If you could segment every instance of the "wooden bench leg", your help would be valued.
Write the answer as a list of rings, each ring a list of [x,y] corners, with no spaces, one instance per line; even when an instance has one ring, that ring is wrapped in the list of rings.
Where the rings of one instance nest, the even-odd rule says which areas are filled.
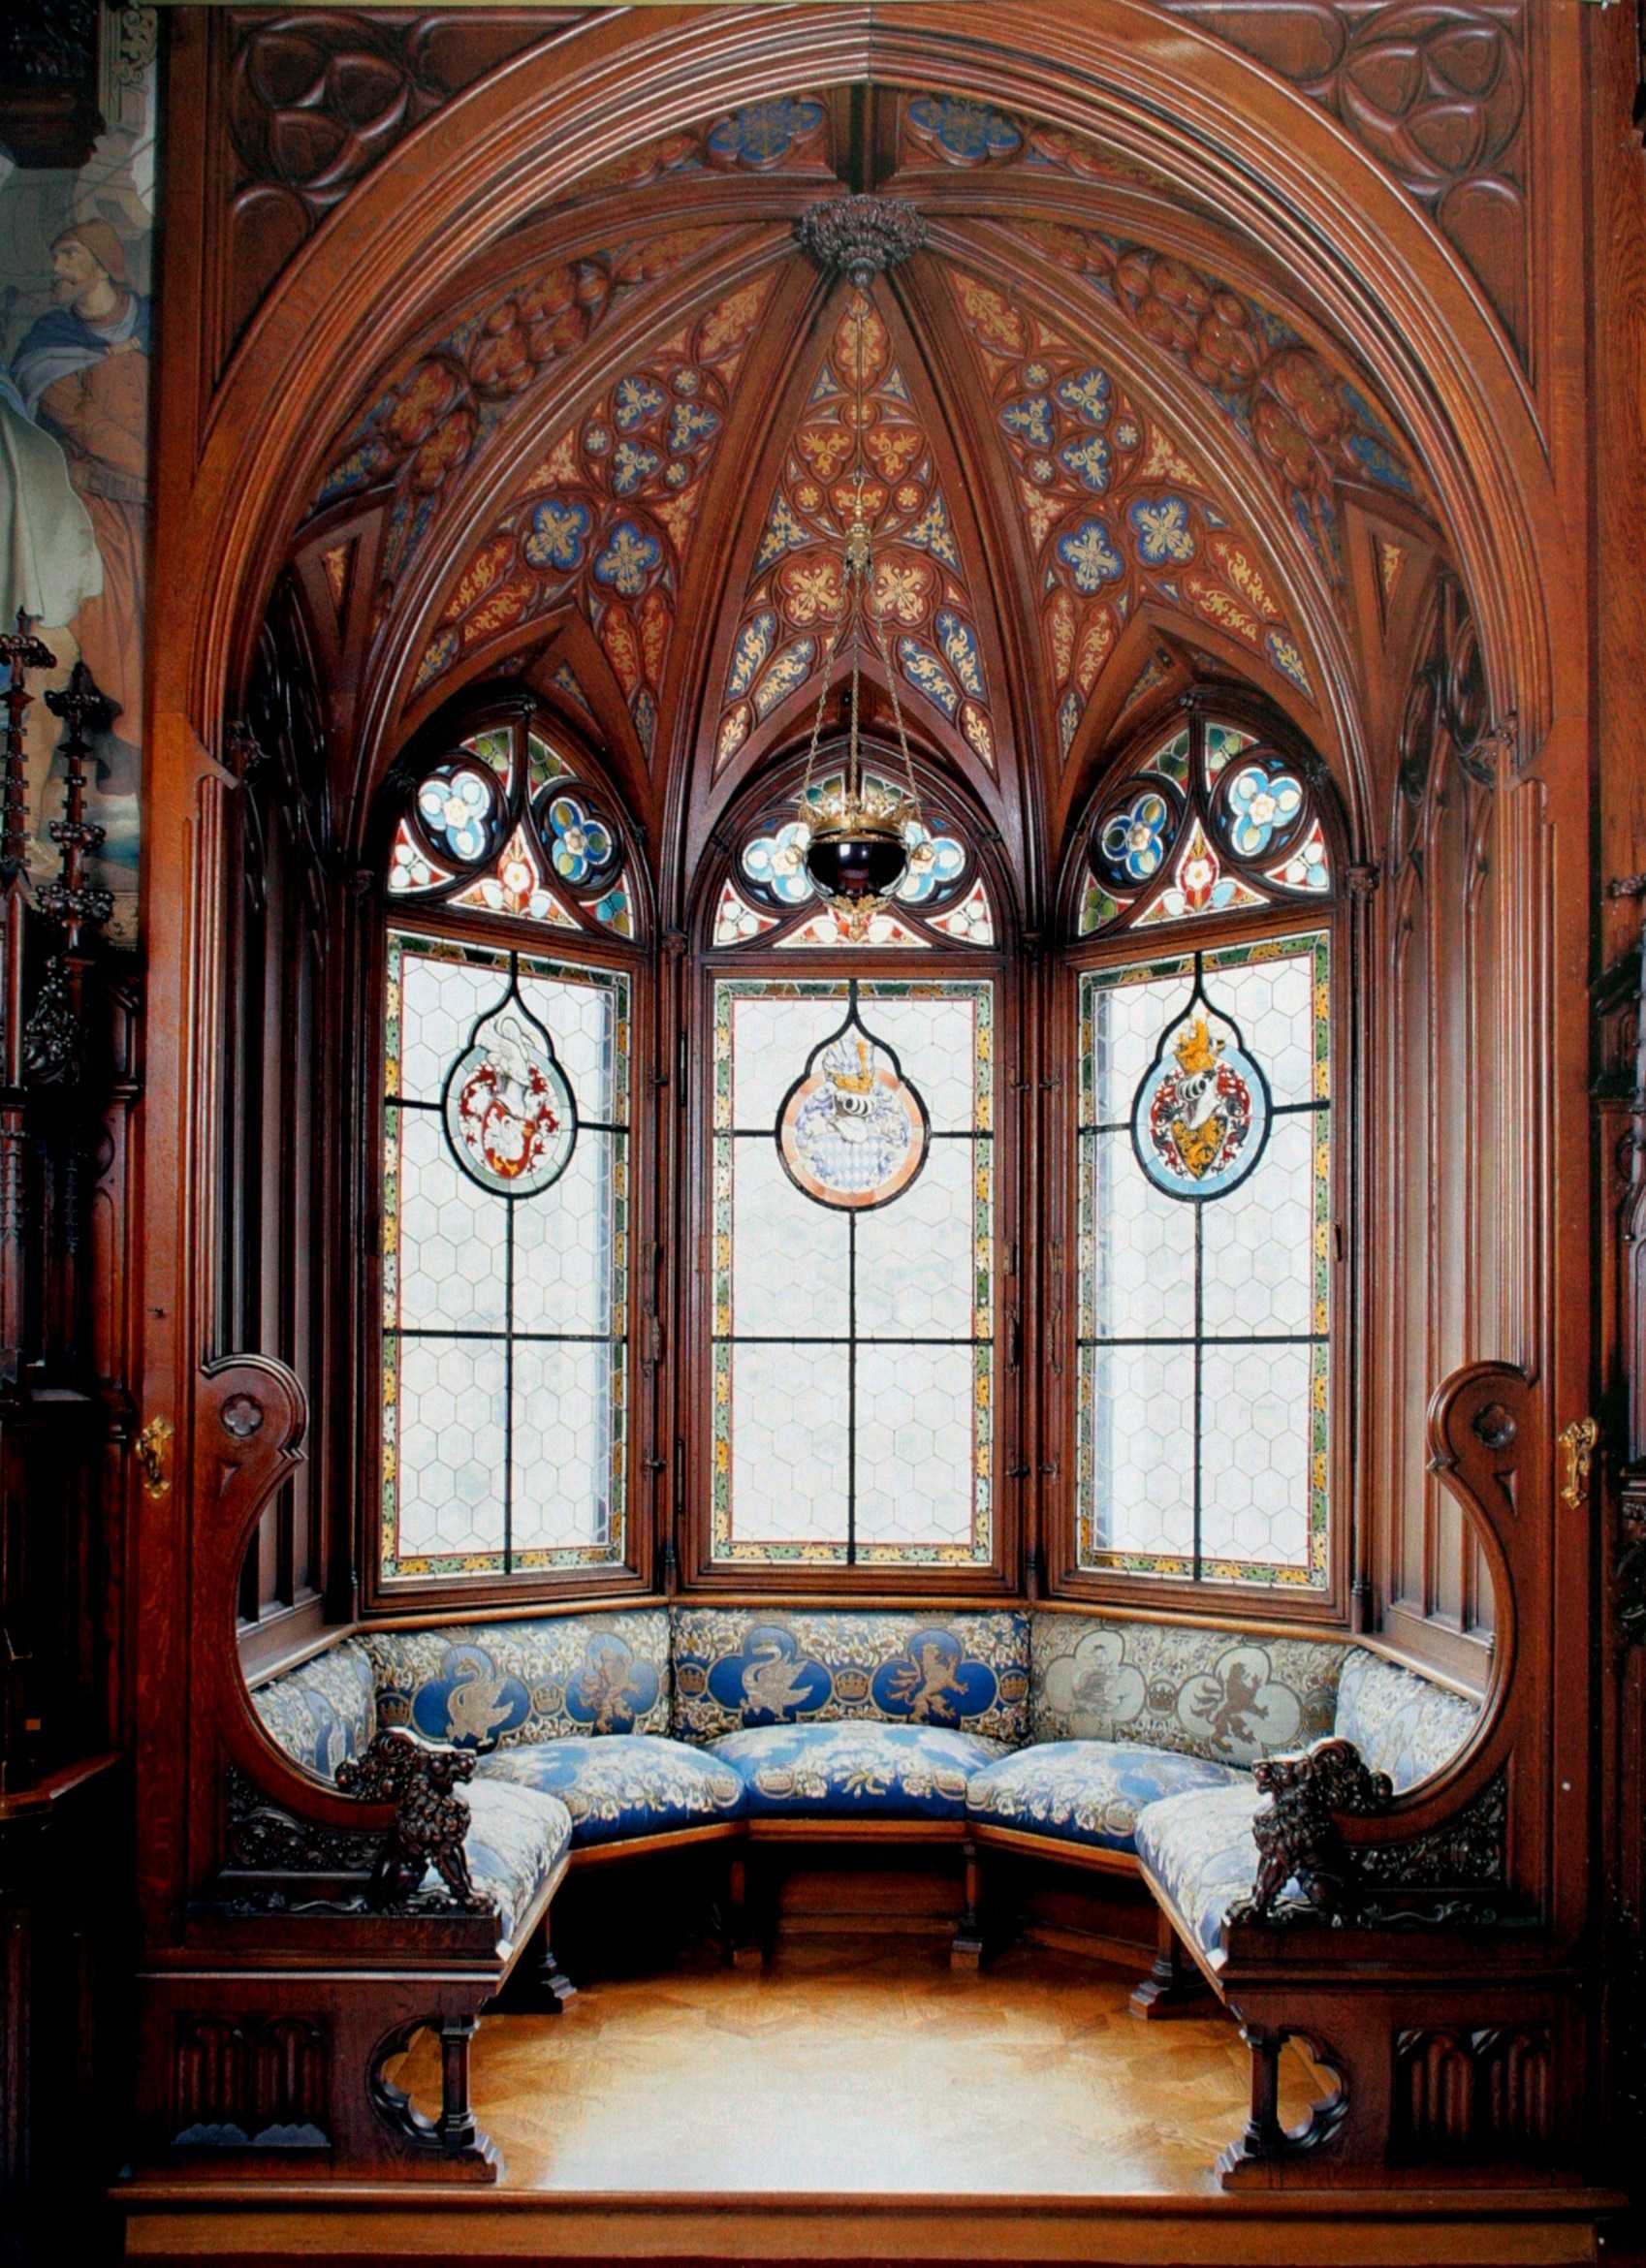
[[[1185,1952],[1177,1933],[1163,1908],[1157,1908],[1157,1949],[1151,1972],[1132,1992],[1129,2004],[1132,2014],[1147,2019],[1158,2019],[1191,2010],[1204,2000],[1207,1989],[1196,1968]]]
[[[727,1933],[725,1956],[732,1967],[741,1969],[757,1969],[764,1966],[764,1951],[751,1927],[748,1895],[748,1864],[744,1850],[737,1849],[729,1859],[727,1878]]]
[[[469,2095],[470,2047],[479,2022],[475,2016],[445,2019],[439,2027],[442,2073],[442,2106],[434,2127],[442,2148],[450,2157],[472,2153],[477,2147],[477,2130]]]
[[[983,1955],[981,1867],[977,1845],[968,1840],[963,1844],[965,1880],[964,1909],[951,1949],[951,1969],[976,1972],[980,1969]]]
[[[545,2012],[557,2014],[568,2000],[576,1996],[577,1988],[559,1966],[552,1946],[552,1907],[544,1915],[539,1927],[531,1975],[533,1994]]]

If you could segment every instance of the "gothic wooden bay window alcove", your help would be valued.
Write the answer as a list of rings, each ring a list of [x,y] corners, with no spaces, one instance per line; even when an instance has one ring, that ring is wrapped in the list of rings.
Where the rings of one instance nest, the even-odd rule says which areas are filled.
[[[268,2179],[273,2133],[309,2126],[361,2181],[493,2180],[466,2090],[473,2025],[512,1974],[561,2005],[565,1937],[624,1912],[632,1946],[688,1911],[739,1962],[820,1911],[898,1916],[951,1935],[962,1967],[1027,1931],[1157,1963],[1136,2004],[1161,2014],[1202,1985],[1240,2021],[1252,2089],[1222,2180],[1417,2211],[1417,2187],[1576,2193],[1601,2166],[1598,1672],[1580,1676],[1602,1628],[1587,1032],[1596,550],[1590,445],[1569,426],[1584,357],[1539,264],[1591,249],[1579,195],[1535,178],[1583,44],[1566,10],[1464,9],[1497,154],[1438,184],[1359,109],[1380,13],[1098,0],[1079,18],[875,6],[864,13],[716,11],[475,21],[474,76],[408,121],[256,283],[259,135],[290,32],[259,16],[180,30],[176,240],[205,247],[170,289],[205,329],[172,357],[162,486],[178,572],[156,596],[152,995],[157,1050],[149,1108],[176,1156],[176,1217],[144,1252],[145,1411],[174,1426],[175,1472],[132,1528],[132,1620],[170,1632],[132,1699],[143,1817],[141,2164],[158,2213],[167,2182]],[[906,872],[856,926],[807,881],[807,811],[851,782],[853,748],[889,802],[910,796]],[[287,1029],[266,932],[224,910],[255,827],[309,989]],[[288,2094],[239,2117],[212,2043],[308,2025]],[[1306,2131],[1277,2109],[1287,2040],[1342,2084]],[[432,2122],[396,2095],[419,2025],[440,2035],[445,2095]],[[232,102],[246,180],[221,205],[208,121]],[[314,1207],[271,1203],[289,1167]]]

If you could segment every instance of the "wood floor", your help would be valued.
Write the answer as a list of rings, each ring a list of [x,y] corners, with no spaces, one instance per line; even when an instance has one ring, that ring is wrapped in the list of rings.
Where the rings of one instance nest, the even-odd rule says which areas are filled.
[[[1218,2190],[1211,2163],[1247,2116],[1247,2058],[1232,2022],[1219,2014],[1145,2025],[1126,2011],[1131,1973],[1035,1947],[1000,1955],[981,1976],[950,1973],[945,1939],[858,1933],[847,1937],[785,1936],[765,1971],[729,1970],[699,1951],[655,1973],[589,1979],[559,2017],[499,2011],[483,2018],[473,2056],[474,2108],[505,2160],[498,2188],[237,2191],[147,2183],[125,2191],[127,2257],[158,2265],[232,2259],[238,2268],[318,2268],[375,2260],[514,2264],[524,2261],[799,2264],[1080,2262],[1110,2268],[1218,2268],[1284,2262],[1287,2268],[1500,2268],[1598,2262],[1593,2198],[1380,2193],[1328,2199]],[[426,2037],[396,2074],[426,2111],[437,2100],[436,2056]],[[1282,2111],[1300,2119],[1317,2084],[1289,2052],[1283,2066]]]
[[[495,2015],[483,2018],[472,2063],[475,2112],[503,2154],[508,2189],[723,2190],[1084,2195],[1216,2190],[1211,2165],[1247,2116],[1248,2056],[1226,2016],[1144,2025],[1125,2006],[1133,1978],[1033,1948],[1009,1952],[979,1975],[952,1974],[942,1940],[853,1937],[785,1939],[763,1973],[701,1965],[661,1976],[596,1982],[556,2017]],[[399,2074],[421,2105],[438,2100],[437,2057],[427,2035]],[[1306,2069],[1287,2053],[1287,2114],[1301,2119],[1312,2097]]]

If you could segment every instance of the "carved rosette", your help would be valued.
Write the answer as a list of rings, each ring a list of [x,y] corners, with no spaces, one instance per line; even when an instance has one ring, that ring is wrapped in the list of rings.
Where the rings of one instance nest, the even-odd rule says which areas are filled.
[[[796,222],[796,235],[803,249],[826,271],[844,275],[859,289],[865,288],[874,276],[900,264],[925,245],[926,222],[911,204],[895,198],[861,193],[809,206]]]

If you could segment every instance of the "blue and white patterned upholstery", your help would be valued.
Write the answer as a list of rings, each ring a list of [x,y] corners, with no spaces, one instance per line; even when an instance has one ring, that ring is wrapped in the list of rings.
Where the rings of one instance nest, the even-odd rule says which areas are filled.
[[[1014,1753],[975,1774],[966,1792],[966,1815],[975,1822],[1128,1854],[1134,1852],[1137,1819],[1144,1808],[1177,1792],[1250,1785],[1250,1776],[1240,1768],[1136,1745],[1085,1740],[1048,1742]]]
[[[744,1809],[744,1782],[735,1769],[699,1749],[652,1733],[562,1739],[507,1747],[484,1757],[477,1768],[477,1780],[503,1781],[551,1793],[563,1803],[571,1814],[573,1843],[576,1846],[631,1839],[738,1819]]]
[[[464,1845],[473,1883],[498,1908],[500,1937],[506,1948],[513,1945],[535,1898],[571,1844],[572,1821],[566,1806],[555,1797],[504,1782],[481,1780],[478,1777],[459,1791],[470,1808],[471,1821]],[[429,1870],[424,1887],[438,1887],[438,1877]]]
[[[1148,1807],[1136,1821],[1136,1852],[1146,1874],[1164,1892],[1188,1937],[1219,1967],[1224,1959],[1221,1941],[1222,1922],[1231,1904],[1253,1889],[1259,1861],[1250,1822],[1263,1798],[1248,1775],[1235,1783],[1219,1789],[1195,1790],[1171,1796]]]
[[[1042,1610],[1033,1617],[1031,1705],[1032,1738],[1040,1742],[1081,1739],[1123,1742],[1248,1767],[1261,1755],[1299,1748],[1332,1731],[1344,1648],[1338,1641],[1245,1635],[1238,1632]]]
[[[1478,1720],[1479,1704],[1457,1695],[1408,1669],[1355,1647],[1348,1652],[1341,1682],[1335,1730],[1338,1736],[1353,1742],[1370,1769],[1386,1773],[1398,1794],[1440,1772],[1464,1746]]]
[[[948,1727],[1014,1745],[1028,1738],[1029,1617],[1016,1612],[907,1613],[678,1607],[673,1610],[676,1733],[705,1743],[741,1729],[797,1722],[872,1721]]]
[[[637,1732],[667,1734],[670,1709],[670,1639],[667,1610],[660,1608],[595,1616],[560,1617],[409,1631],[372,1631],[366,1638],[376,1672],[378,1723],[407,1728],[428,1740],[477,1751],[569,1737]]]
[[[362,1755],[377,1730],[371,1654],[364,1639],[353,1636],[274,1678],[252,1692],[252,1705],[269,1737],[294,1761],[324,1780],[333,1780],[339,1763]]]
[[[974,1772],[1007,1754],[1004,1745],[971,1734],[930,1725],[899,1725],[869,1721],[746,1728],[714,1742],[711,1753],[736,1768],[745,1784],[748,1815],[868,1815],[959,1820],[965,1816],[967,1782]]]

